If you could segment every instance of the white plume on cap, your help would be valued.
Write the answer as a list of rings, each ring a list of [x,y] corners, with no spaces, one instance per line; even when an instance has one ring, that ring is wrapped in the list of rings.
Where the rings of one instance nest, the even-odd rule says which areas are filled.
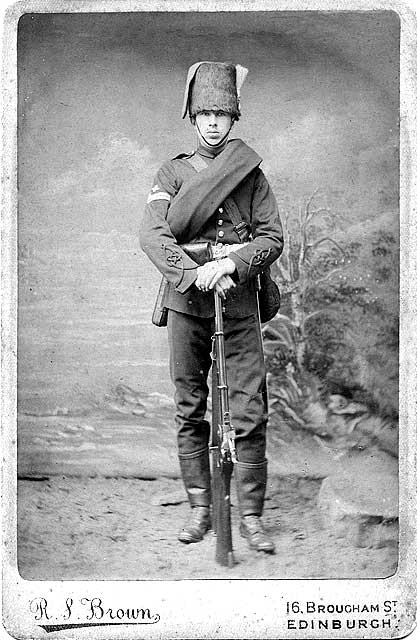
[[[248,69],[238,64],[237,64],[235,68],[236,68],[236,87],[238,96],[240,97],[240,94],[241,88],[246,78],[248,73]]]

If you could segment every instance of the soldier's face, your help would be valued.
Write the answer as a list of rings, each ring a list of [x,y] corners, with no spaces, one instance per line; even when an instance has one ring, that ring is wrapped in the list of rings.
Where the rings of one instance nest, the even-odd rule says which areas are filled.
[[[211,145],[218,145],[227,136],[232,126],[232,117],[230,114],[223,111],[203,111],[196,114],[195,124],[198,135],[203,138],[203,141]]]

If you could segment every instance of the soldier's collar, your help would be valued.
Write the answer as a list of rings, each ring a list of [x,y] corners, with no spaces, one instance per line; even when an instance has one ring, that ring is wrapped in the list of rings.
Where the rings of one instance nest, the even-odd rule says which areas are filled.
[[[204,146],[199,142],[197,149],[198,154],[204,157],[210,158],[212,159],[219,155],[224,149],[225,148],[227,144],[227,139],[224,144],[214,149],[208,148]]]

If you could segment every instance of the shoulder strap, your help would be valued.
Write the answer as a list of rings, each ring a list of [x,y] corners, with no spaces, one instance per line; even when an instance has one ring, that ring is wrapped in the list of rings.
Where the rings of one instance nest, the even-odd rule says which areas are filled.
[[[208,167],[208,163],[199,155],[195,154],[193,156],[186,158],[186,160],[195,170],[195,171],[199,172],[203,170]]]
[[[246,242],[250,236],[247,223],[243,219],[239,209],[232,197],[229,196],[224,200],[223,205],[233,224],[236,232],[238,236],[241,243]]]

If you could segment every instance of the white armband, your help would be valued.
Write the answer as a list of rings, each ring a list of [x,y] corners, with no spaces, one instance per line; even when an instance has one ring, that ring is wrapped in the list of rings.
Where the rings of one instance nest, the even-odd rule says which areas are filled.
[[[171,198],[170,194],[167,194],[169,193],[162,191],[158,191],[160,192],[153,193],[151,192],[148,196],[147,200],[147,204],[157,200],[165,200],[169,202],[170,202]]]

